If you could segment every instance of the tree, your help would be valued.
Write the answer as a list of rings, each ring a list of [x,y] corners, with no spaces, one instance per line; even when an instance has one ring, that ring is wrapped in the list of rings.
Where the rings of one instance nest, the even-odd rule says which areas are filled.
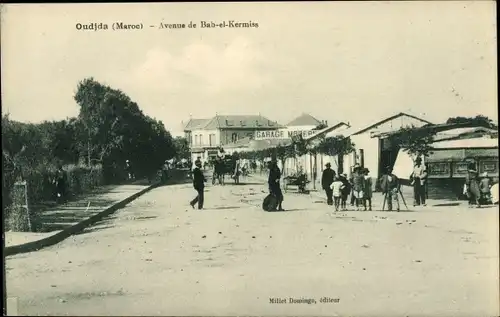
[[[355,148],[354,149],[355,144],[351,142],[351,139],[340,135],[341,136],[334,136],[323,139],[318,146],[317,151],[320,153],[331,156],[341,155],[345,155],[353,152]]]
[[[432,154],[432,143],[436,134],[436,132],[432,129],[419,129],[413,125],[401,128],[396,135],[392,137],[392,141],[402,148],[403,151],[414,157],[425,156]]]
[[[319,153],[330,156],[336,156],[340,158],[350,153],[354,152],[355,148],[355,144],[351,140],[350,138],[340,135],[338,136],[334,136],[322,139],[318,145],[316,150]],[[337,167],[340,169],[340,166]]]
[[[475,124],[486,127],[496,129],[498,129],[498,125],[494,124],[493,120],[486,116],[482,115],[478,115],[475,117],[461,117],[461,116],[449,118],[446,122],[448,124],[453,124],[468,123]]]
[[[178,136],[173,140],[177,159],[186,159],[190,157],[190,152],[188,140],[184,137]]]
[[[78,118],[85,130],[87,161],[89,165],[95,162],[102,163],[108,169],[123,169],[127,158],[130,162],[137,176],[147,176],[163,165],[164,161],[175,156],[176,150],[172,137],[161,122],[144,115],[137,104],[121,91],[99,83],[92,78],[88,78],[79,83],[74,97],[76,102],[80,105],[80,112]]]

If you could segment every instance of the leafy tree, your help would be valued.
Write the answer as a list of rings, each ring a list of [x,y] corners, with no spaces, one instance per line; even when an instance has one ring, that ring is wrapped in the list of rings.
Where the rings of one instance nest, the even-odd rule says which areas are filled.
[[[340,135],[341,136],[334,136],[322,139],[320,143],[317,148],[318,153],[325,154],[325,155],[334,156],[339,155],[339,156],[348,154],[353,152],[355,148],[354,142],[353,144],[351,139]]]
[[[392,137],[392,142],[394,142],[401,147],[403,151],[414,157],[422,156],[427,156],[431,154],[433,149],[432,144],[434,137],[437,133],[432,129],[419,129],[413,125],[401,128],[396,135]]]
[[[468,123],[475,124],[486,127],[497,129],[498,127],[493,121],[493,120],[486,116],[482,115],[478,115],[475,117],[461,117],[461,116],[449,118],[446,122],[447,124],[462,123]]]
[[[189,158],[190,156],[190,152],[188,140],[184,137],[177,136],[173,141],[176,152],[176,154],[178,159]]]

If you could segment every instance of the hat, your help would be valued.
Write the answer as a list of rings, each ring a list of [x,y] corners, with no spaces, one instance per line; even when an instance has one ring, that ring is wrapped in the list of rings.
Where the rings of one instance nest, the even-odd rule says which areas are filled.
[[[363,171],[363,173],[370,173],[369,169],[368,168],[364,168]]]
[[[325,164],[326,167],[330,167],[331,165],[329,162]]]
[[[488,177],[488,173],[487,172],[483,172],[485,173],[482,173],[482,177]]]
[[[347,178],[347,174],[345,173],[343,173],[342,176],[346,178]]]
[[[202,164],[200,160],[196,160],[198,161],[195,161],[195,165],[197,166]]]

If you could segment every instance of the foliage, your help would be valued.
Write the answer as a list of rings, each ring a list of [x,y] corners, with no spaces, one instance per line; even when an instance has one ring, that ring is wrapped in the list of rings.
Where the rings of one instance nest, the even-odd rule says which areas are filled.
[[[188,140],[184,137],[177,136],[173,141],[175,149],[177,159],[186,159],[190,157],[190,150]]]
[[[11,202],[11,190],[15,181],[20,178],[28,181],[31,200],[35,203],[48,198],[54,188],[50,184],[51,176],[58,166],[76,166],[81,163],[87,165],[68,169],[69,192],[77,194],[102,184],[104,176],[108,182],[124,180],[125,160],[130,160],[134,173],[138,177],[150,176],[162,167],[165,161],[174,157],[177,149],[182,149],[182,155],[186,154],[186,147],[180,147],[181,142],[176,143],[161,121],[156,120],[142,113],[137,104],[121,91],[102,84],[88,77],[78,84],[74,97],[80,108],[79,116],[58,121],[46,121],[39,124],[23,123],[10,120],[8,115],[2,115],[2,155],[3,189],[2,194],[4,211]]]
[[[322,123],[319,124],[314,128],[311,130],[320,130],[324,129],[328,127],[326,124]]]
[[[163,123],[143,114],[138,105],[120,90],[114,89],[95,81],[92,77],[79,82],[74,98],[80,107],[79,120],[82,124],[84,131],[86,146],[87,164],[102,163],[108,175],[115,170],[123,170],[126,158],[130,161],[136,176],[141,177],[148,176],[160,169],[165,161],[174,157],[176,152],[175,144],[169,132],[165,130]]]
[[[475,117],[461,117],[461,116],[449,118],[446,122],[447,124],[462,123],[471,123],[490,128],[497,129],[498,127],[493,121],[493,120],[486,116],[482,115],[478,115]]]
[[[351,139],[343,136],[331,136],[333,137],[324,138],[319,144],[316,149],[317,152],[323,154],[331,156],[341,155],[345,155],[350,153],[354,151],[354,143],[352,143]]]
[[[432,143],[436,134],[436,132],[432,129],[419,129],[412,125],[413,126],[409,126],[401,128],[396,135],[392,137],[392,141],[399,145],[405,153],[406,152],[412,156],[427,156],[432,154]]]

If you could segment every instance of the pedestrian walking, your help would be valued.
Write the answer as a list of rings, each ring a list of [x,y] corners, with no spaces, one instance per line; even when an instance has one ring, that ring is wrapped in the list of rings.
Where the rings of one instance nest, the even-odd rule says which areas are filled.
[[[327,204],[329,205],[333,205],[333,192],[331,186],[334,181],[335,177],[335,171],[331,169],[331,165],[332,164],[328,163],[324,166],[327,167],[323,170],[322,175],[322,179],[321,181],[322,187],[325,191],[327,198]]]
[[[202,165],[201,161],[196,160],[198,161],[195,162],[195,167],[193,171],[193,186],[196,191],[197,191],[197,195],[190,203],[190,204],[193,209],[195,208],[195,204],[198,203],[198,208],[199,210],[203,209],[204,201],[204,189],[206,180],[201,169]]]
[[[382,191],[384,195],[384,202],[387,203],[387,210],[392,212],[393,206],[393,202],[396,206],[396,209],[399,213],[400,207],[398,195],[399,195],[400,185],[398,177],[392,173],[392,168],[387,166],[386,171],[381,178],[380,183]]]
[[[364,174],[362,173],[362,169],[361,167],[357,167],[353,176],[352,181],[352,195],[355,199],[356,210],[359,211],[362,205],[363,205],[365,181]]]
[[[347,178],[347,174],[342,174],[339,178],[339,179],[342,183],[341,194],[341,209],[345,211],[347,210],[347,201],[349,194],[351,191],[351,185]]]
[[[421,157],[417,157],[415,161],[414,169],[410,177],[410,184],[413,185],[414,193],[414,206],[419,206],[421,205],[426,206],[426,190],[425,190],[427,178],[427,171],[425,167],[422,163]]]
[[[331,183],[331,188],[334,201],[335,210],[338,211],[339,211],[340,206],[342,197],[342,190],[343,184],[339,177],[334,177],[334,180],[332,184]]]
[[[269,173],[268,182],[270,194],[274,195],[277,198],[278,202],[278,210],[281,211],[285,211],[282,207],[282,203],[284,199],[280,185],[281,171],[279,168],[275,159],[273,159],[270,163],[270,169]]]
[[[364,210],[366,211],[367,209],[367,202],[369,207],[369,211],[372,211],[372,202],[373,188],[372,190],[373,184],[372,178],[369,174],[370,172],[368,168],[363,168],[364,180],[363,201]]]

